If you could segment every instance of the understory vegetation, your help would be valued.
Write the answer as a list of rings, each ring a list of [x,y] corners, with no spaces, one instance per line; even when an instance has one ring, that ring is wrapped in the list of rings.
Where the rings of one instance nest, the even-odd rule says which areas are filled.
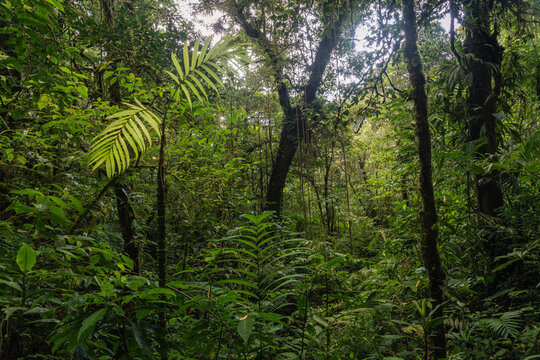
[[[540,360],[540,42],[539,7],[535,1],[471,0],[428,1],[296,0],[213,0],[178,2],[171,0],[4,0],[0,5],[0,359],[377,359]],[[198,21],[213,14],[216,20],[205,27]]]

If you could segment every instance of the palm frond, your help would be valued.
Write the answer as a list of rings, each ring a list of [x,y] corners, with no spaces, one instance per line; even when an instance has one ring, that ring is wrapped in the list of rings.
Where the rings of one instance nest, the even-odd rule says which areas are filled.
[[[489,328],[493,331],[499,336],[505,339],[509,337],[516,338],[519,336],[521,324],[521,314],[519,310],[502,313],[501,317],[495,318],[484,319],[479,322]]]
[[[114,120],[104,130],[95,137],[92,143],[89,154],[89,165],[93,166],[93,170],[97,169],[100,165],[105,164],[107,176],[110,178],[125,171],[130,165],[132,156],[138,158],[152,142],[152,137],[149,131],[153,130],[160,136],[160,130],[159,125],[161,121],[158,117],[137,100],[135,98],[136,105],[124,103],[130,109],[121,111],[109,116],[107,120]]]
[[[208,94],[204,87],[209,87],[217,92],[219,88],[225,88],[224,84],[219,75],[228,77],[227,72],[236,73],[235,65],[249,63],[250,61],[245,52],[245,48],[244,44],[232,44],[232,39],[226,39],[219,42],[211,48],[209,46],[212,38],[208,38],[201,46],[198,38],[190,56],[187,44],[185,44],[182,53],[182,57],[183,64],[180,64],[179,59],[175,54],[170,55],[177,74],[167,71],[169,75],[177,85],[175,93],[175,99],[179,101],[182,97],[186,99],[191,108],[195,99],[202,103],[204,100],[208,100]]]
[[[187,44],[183,47],[182,58],[183,64],[180,63],[176,55],[171,55],[176,74],[166,70],[177,86],[173,97],[178,101],[185,99],[192,108],[195,100],[202,102],[208,99],[207,87],[217,92],[220,87],[224,89],[224,85],[219,75],[227,76],[226,71],[235,73],[234,64],[242,64],[250,61],[245,53],[244,44],[234,44],[232,39],[225,39],[210,48],[211,37],[200,46],[200,38],[195,43],[191,56]],[[160,136],[160,119],[135,99],[136,105],[125,103],[130,109],[121,111],[108,117],[113,122],[94,138],[89,155],[89,164],[93,166],[93,170],[104,164],[108,178],[123,172],[129,167],[132,155],[137,159],[152,143],[152,137],[149,132],[153,129]]]

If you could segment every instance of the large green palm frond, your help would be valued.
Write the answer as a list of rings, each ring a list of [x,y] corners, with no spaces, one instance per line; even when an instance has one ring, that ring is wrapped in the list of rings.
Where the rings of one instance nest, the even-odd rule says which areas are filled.
[[[124,103],[130,109],[121,111],[106,118],[114,121],[93,139],[89,154],[89,164],[93,166],[93,170],[104,164],[108,178],[121,173],[129,167],[132,156],[139,157],[152,143],[152,129],[160,136],[160,128],[161,120],[135,98],[136,105]],[[210,88],[218,93],[219,86],[223,89],[224,85],[219,75],[228,76],[227,72],[236,73],[236,66],[249,61],[243,44],[234,44],[232,39],[225,39],[210,48],[211,37],[200,46],[200,38],[196,41],[191,55],[186,43],[183,49],[183,65],[180,64],[176,55],[172,54],[172,59],[177,75],[167,71],[177,86],[174,92],[174,97],[178,102],[184,97],[192,108],[195,97],[201,102],[208,99],[208,93],[206,89]]]
[[[224,84],[218,75],[221,74],[228,78],[227,71],[237,73],[236,65],[250,62],[245,52],[245,48],[244,44],[233,44],[233,38],[229,38],[221,41],[211,48],[208,47],[212,38],[208,38],[200,47],[200,39],[196,40],[191,56],[186,43],[183,49],[183,66],[180,64],[176,55],[172,53],[172,60],[178,75],[166,71],[177,84],[177,90],[175,94],[176,101],[184,97],[192,108],[194,97],[201,102],[208,99],[208,95],[204,87],[208,87],[218,92],[218,87],[224,88]]]
[[[140,156],[152,142],[152,138],[149,131],[149,128],[153,129],[160,136],[160,130],[159,125],[162,121],[135,98],[136,105],[125,103],[130,109],[121,111],[109,116],[107,120],[114,120],[104,130],[95,137],[90,148],[89,159],[89,164],[93,166],[93,170],[97,169],[100,165],[105,164],[107,176],[110,178],[125,171],[130,166],[132,152],[135,158]]]

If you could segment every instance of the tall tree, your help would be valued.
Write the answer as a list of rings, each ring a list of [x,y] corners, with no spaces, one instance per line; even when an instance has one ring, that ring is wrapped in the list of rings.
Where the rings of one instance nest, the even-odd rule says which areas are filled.
[[[478,146],[477,155],[481,158],[488,158],[496,154],[498,146],[495,112],[497,112],[498,101],[501,88],[501,69],[503,50],[497,41],[498,31],[497,26],[491,26],[490,17],[493,6],[493,1],[475,0],[464,1],[465,25],[466,29],[464,42],[465,54],[470,60],[465,66],[471,77],[467,102],[469,140]],[[487,216],[496,216],[496,210],[503,205],[503,195],[499,184],[497,172],[492,171],[477,175],[475,181],[476,185],[479,211]]]
[[[414,0],[402,0],[403,28],[405,35],[405,44],[403,52],[408,71],[411,88],[410,96],[414,102],[413,106],[416,124],[417,147],[420,165],[419,184],[422,201],[421,220],[422,229],[421,242],[421,251],[424,265],[428,273],[429,283],[429,295],[434,301],[435,310],[433,315],[438,318],[443,316],[443,292],[442,288],[445,277],[441,264],[438,246],[437,214],[435,204],[432,179],[431,154],[431,139],[428,119],[427,96],[425,88],[425,78],[417,45],[417,35],[416,18],[414,8]],[[442,321],[435,329],[432,342],[434,358],[441,359],[446,357],[445,327]]]
[[[463,4],[465,32],[463,66],[469,75],[468,93],[466,101],[466,107],[468,134],[469,140],[476,150],[474,154],[477,161],[496,163],[499,146],[500,131],[498,128],[496,115],[498,108],[502,84],[502,77],[501,68],[504,50],[498,41],[499,31],[499,26],[492,18],[498,5],[504,9],[505,5],[496,1],[474,0],[465,0]],[[499,171],[488,165],[485,170],[475,175],[474,180],[476,191],[478,210],[481,216],[481,226],[488,231],[483,243],[487,262],[487,270],[490,274],[495,265],[496,258],[506,254],[509,250],[503,235],[493,225],[499,217],[499,209],[504,205],[503,192],[500,184]],[[495,280],[488,283],[488,291],[494,291]],[[494,276],[501,276],[504,272],[497,272]]]
[[[338,42],[346,20],[351,16],[352,2],[324,1],[318,12],[320,24],[320,39],[315,51],[315,56],[312,63],[302,70],[307,76],[307,80],[302,86],[295,105],[284,70],[288,60],[284,54],[292,49],[281,49],[275,39],[279,38],[279,34],[267,34],[259,24],[266,22],[264,10],[258,18],[250,13],[250,5],[265,5],[231,0],[226,2],[224,9],[235,19],[245,32],[247,36],[255,42],[264,54],[266,62],[272,72],[284,117],[280,135],[280,142],[272,168],[266,193],[266,209],[274,211],[279,217],[282,206],[282,197],[288,172],[300,142],[306,138],[306,124],[310,114],[315,108],[315,100],[332,53]],[[299,15],[293,11],[294,17]],[[298,4],[297,10],[301,8]],[[294,23],[292,19],[287,20]]]

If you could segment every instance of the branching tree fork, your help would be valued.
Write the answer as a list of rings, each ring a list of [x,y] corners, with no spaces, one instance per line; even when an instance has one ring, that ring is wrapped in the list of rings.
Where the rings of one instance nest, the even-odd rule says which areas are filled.
[[[228,12],[244,30],[247,36],[257,44],[266,56],[266,60],[272,71],[284,116],[279,145],[271,173],[266,194],[266,209],[273,211],[279,216],[282,206],[282,196],[290,166],[300,143],[306,136],[306,120],[310,115],[310,110],[314,110],[314,102],[322,81],[325,70],[330,60],[331,54],[337,44],[345,23],[350,16],[351,4],[347,7],[336,2],[328,2],[323,5],[321,23],[323,24],[322,35],[315,52],[315,57],[313,62],[306,72],[309,76],[297,103],[293,104],[292,97],[287,84],[284,72],[285,59],[275,43],[270,40],[265,32],[259,28],[255,19],[250,18],[248,7],[243,3],[233,0],[228,0],[226,4],[224,10]]]

